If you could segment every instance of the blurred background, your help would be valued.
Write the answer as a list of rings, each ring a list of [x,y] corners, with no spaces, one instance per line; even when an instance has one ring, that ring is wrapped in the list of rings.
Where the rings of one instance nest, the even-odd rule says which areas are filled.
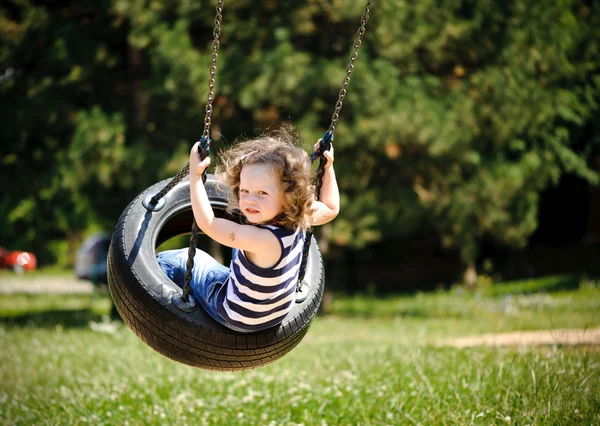
[[[558,0],[378,1],[372,12],[336,132],[336,168],[342,196],[342,212],[333,223],[317,231],[326,264],[329,290],[381,294],[443,288],[462,282],[473,288],[497,281],[569,273],[600,276],[600,5],[593,1]],[[0,245],[7,251],[26,251],[37,258],[37,267],[70,270],[86,280],[101,281],[101,269],[75,270],[78,262],[105,264],[106,243],[122,211],[136,195],[155,182],[173,176],[186,164],[190,147],[202,134],[214,16],[214,2],[181,0],[148,1],[122,0],[12,0],[0,5],[0,108],[2,115],[0,154]],[[285,121],[295,123],[307,151],[328,128],[364,6],[363,0],[238,1],[225,4],[212,128],[213,158],[241,137],[252,137]],[[169,244],[186,246],[186,238]]]

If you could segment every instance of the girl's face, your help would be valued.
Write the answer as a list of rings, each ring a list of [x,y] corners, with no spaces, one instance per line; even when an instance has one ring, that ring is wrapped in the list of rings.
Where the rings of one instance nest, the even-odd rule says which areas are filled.
[[[284,207],[283,200],[283,194],[279,186],[279,183],[272,166],[261,164],[243,166],[240,176],[239,199],[239,203],[241,211],[250,223],[261,224],[266,224],[282,212]]]

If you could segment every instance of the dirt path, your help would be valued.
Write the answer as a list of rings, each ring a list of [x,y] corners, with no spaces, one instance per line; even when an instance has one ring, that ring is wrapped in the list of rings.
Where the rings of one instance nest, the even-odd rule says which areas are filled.
[[[451,339],[442,343],[443,346],[468,347],[483,345],[492,346],[520,346],[543,345],[600,345],[600,327],[592,329],[563,329],[532,331],[523,331],[493,334],[489,334]]]
[[[32,278],[22,277],[0,276],[0,294],[13,294],[17,293],[38,294],[48,293],[53,294],[91,294],[94,288],[91,282],[79,280],[74,277],[66,277],[62,276],[54,277],[36,277]]]

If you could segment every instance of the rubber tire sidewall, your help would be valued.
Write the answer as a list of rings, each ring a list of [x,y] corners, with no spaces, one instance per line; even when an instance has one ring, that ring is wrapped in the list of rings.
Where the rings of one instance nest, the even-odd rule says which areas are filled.
[[[173,294],[181,291],[161,270],[156,260],[155,249],[161,231],[173,218],[191,214],[191,204],[189,196],[189,179],[185,179],[173,188],[164,198],[164,207],[158,211],[150,211],[143,206],[142,201],[162,189],[168,181],[159,182],[142,193],[125,209],[116,226],[112,237],[108,259],[108,280],[110,292],[118,312],[127,325],[148,345],[160,353],[176,361],[199,368],[224,371],[233,371],[249,369],[268,364],[283,356],[296,346],[306,333],[318,309],[324,291],[324,274],[322,258],[315,240],[311,244],[305,278],[310,285],[310,292],[305,301],[296,304],[280,325],[257,333],[238,333],[219,324],[200,308],[191,313],[185,313],[172,304]],[[217,187],[214,177],[209,175],[205,186],[212,206],[216,213],[226,217],[227,195]]]

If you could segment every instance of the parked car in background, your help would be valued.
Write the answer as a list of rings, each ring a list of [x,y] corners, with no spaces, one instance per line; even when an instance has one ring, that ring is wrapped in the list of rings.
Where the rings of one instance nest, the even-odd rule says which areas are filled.
[[[110,242],[110,236],[106,234],[101,233],[92,235],[84,241],[77,253],[75,263],[75,274],[77,278],[90,281],[94,284],[108,284],[107,273],[107,259]]]
[[[102,287],[100,291],[108,291],[104,286],[108,284],[107,271],[107,260],[111,236],[103,233],[99,233],[91,236],[85,240],[76,254],[75,265],[75,274],[78,279],[87,280],[91,281],[94,285]],[[110,312],[110,318],[114,320],[120,320],[121,318],[113,302]]]
[[[6,268],[11,269],[17,273],[23,273],[26,271],[31,271],[36,269],[37,265],[37,260],[35,255],[31,252],[15,250],[9,250],[0,246],[0,268]]]

